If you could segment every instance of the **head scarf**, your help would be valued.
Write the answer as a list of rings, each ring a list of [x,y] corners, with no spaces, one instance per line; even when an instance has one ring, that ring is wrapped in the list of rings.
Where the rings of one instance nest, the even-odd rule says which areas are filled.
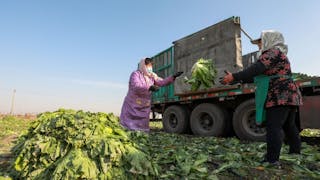
[[[282,53],[287,54],[288,50],[288,48],[286,44],[284,44],[284,39],[283,35],[279,32],[274,30],[265,30],[267,31],[262,31],[261,36],[262,47],[261,48],[261,52],[271,49],[276,48],[278,48]]]
[[[156,79],[159,77],[154,73],[152,72],[148,72],[147,69],[145,62],[145,58],[143,58],[140,62],[138,66],[138,70],[144,74],[144,76],[145,76]]]

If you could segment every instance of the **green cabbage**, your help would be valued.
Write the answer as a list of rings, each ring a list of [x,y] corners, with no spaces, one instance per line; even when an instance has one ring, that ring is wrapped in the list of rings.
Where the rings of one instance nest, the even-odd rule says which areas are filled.
[[[200,88],[206,89],[211,88],[214,84],[214,80],[217,74],[217,72],[216,68],[215,68],[212,60],[210,59],[206,59],[200,58],[193,66],[191,70],[191,77],[189,80],[186,76],[185,78],[185,82],[191,85],[191,91],[196,91]]]

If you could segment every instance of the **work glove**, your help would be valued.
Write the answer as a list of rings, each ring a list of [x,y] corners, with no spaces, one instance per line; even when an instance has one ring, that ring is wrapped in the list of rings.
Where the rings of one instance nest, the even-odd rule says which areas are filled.
[[[153,85],[149,87],[149,91],[155,92],[159,90],[159,86]]]
[[[182,72],[181,71],[176,73],[172,76],[175,78],[180,77],[178,76],[182,76],[180,75],[184,73]]]

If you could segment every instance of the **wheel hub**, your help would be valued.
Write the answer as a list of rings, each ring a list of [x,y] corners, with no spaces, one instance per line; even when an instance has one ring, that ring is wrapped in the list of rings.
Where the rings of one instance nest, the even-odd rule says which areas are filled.
[[[252,111],[248,111],[244,117],[245,117],[245,120],[242,122],[244,122],[243,126],[247,131],[248,132],[256,136],[259,136],[265,134],[266,132],[265,128],[258,127],[255,121],[255,110],[250,110]]]
[[[175,114],[171,114],[169,120],[170,126],[173,128],[177,127],[178,122],[177,118]]]
[[[200,123],[203,129],[210,130],[210,129],[213,125],[213,120],[210,115],[206,114],[208,113],[203,113],[200,117]]]

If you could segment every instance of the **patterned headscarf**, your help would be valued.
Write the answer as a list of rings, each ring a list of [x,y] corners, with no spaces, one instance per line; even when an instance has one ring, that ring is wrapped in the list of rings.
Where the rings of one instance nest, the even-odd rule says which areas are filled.
[[[283,35],[279,32],[274,30],[265,30],[267,31],[262,31],[261,36],[262,47],[261,50],[262,52],[273,48],[278,48],[282,53],[287,54],[288,50],[288,48],[286,44],[284,44],[284,39]]]

